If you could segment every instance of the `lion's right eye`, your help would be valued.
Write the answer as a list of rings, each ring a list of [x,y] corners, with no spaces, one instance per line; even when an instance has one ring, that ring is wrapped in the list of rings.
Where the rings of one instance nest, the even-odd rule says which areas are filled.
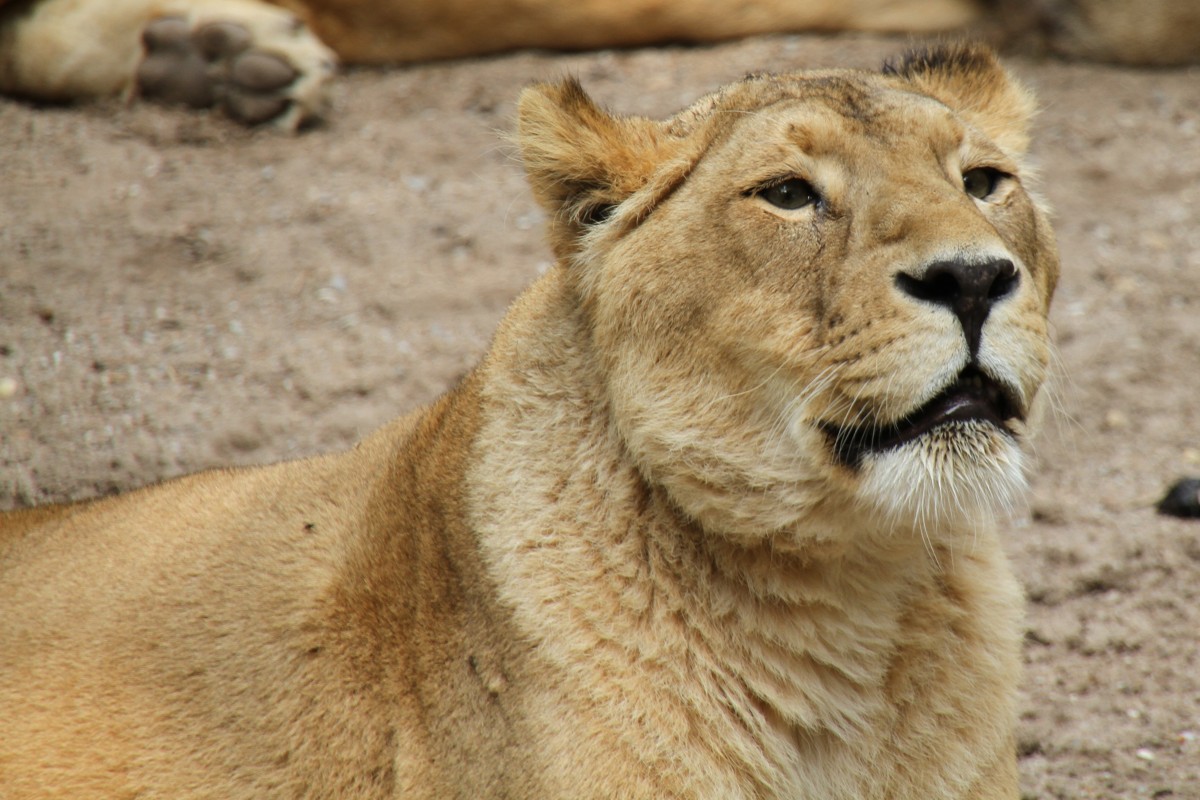
[[[962,175],[964,189],[969,195],[977,199],[983,200],[991,195],[1005,175],[995,168],[982,167],[969,170]]]
[[[764,187],[755,193],[772,205],[784,210],[795,210],[819,202],[819,196],[813,187],[805,180],[798,178],[790,178],[783,181]]]

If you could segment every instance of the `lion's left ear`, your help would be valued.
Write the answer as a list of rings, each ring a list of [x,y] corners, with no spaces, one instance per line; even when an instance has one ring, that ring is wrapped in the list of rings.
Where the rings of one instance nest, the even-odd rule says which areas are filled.
[[[1002,66],[993,50],[982,44],[959,43],[908,52],[898,60],[884,64],[883,71],[906,79],[920,91],[943,102],[985,133],[1004,150],[1018,159],[1026,154],[1029,142],[1029,127],[1036,108],[1036,103],[1031,93],[1019,84]]]
[[[552,216],[551,231],[552,244],[561,257],[575,250],[575,240],[591,226],[605,220],[615,207],[647,184],[661,164],[675,153],[680,143],[666,134],[662,124],[645,118],[612,116],[596,105],[573,78],[558,84],[537,84],[523,91],[518,104],[518,141],[533,194]]]

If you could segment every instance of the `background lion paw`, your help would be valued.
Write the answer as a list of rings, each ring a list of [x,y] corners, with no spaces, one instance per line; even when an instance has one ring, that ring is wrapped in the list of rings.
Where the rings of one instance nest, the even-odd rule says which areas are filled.
[[[290,15],[278,13],[245,20],[203,19],[181,16],[163,16],[148,22],[141,34],[146,54],[136,70],[136,92],[147,99],[196,108],[216,107],[238,121],[253,125],[270,121],[291,131],[307,120],[322,117],[327,105],[327,83],[335,68],[335,57],[300,21]]]

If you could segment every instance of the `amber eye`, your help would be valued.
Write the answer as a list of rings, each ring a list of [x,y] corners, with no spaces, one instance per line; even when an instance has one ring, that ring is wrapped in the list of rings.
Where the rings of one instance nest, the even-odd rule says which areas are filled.
[[[985,199],[993,193],[1005,174],[993,168],[984,167],[970,170],[963,174],[963,185],[966,192],[976,199]]]
[[[795,210],[819,202],[819,196],[808,181],[798,178],[790,178],[765,187],[755,193],[772,205],[785,210]]]

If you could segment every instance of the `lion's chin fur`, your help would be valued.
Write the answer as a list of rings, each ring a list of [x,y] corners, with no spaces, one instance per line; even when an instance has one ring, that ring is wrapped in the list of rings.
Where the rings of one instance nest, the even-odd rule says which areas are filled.
[[[1020,505],[1027,489],[1026,458],[1015,440],[987,424],[973,423],[966,425],[956,423],[949,427],[932,431],[919,439],[887,451],[870,455],[864,461],[858,496],[862,505],[879,524],[890,529],[912,530],[926,537],[948,537],[976,533],[1013,514]]]

